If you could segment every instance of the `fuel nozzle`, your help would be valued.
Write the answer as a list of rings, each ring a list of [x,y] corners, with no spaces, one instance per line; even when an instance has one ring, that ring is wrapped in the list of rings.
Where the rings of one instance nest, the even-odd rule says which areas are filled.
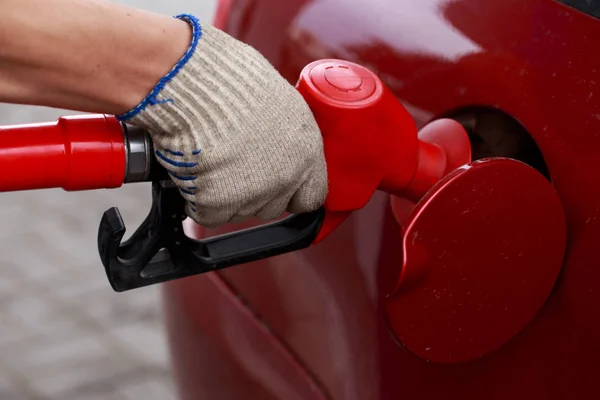
[[[148,216],[127,241],[121,242],[127,229],[116,206],[104,212],[98,231],[98,249],[110,283],[115,290],[123,291],[254,261],[305,248],[318,243],[327,236],[353,212],[364,207],[378,189],[417,202],[450,171],[470,161],[469,137],[459,124],[440,121],[430,124],[418,133],[412,117],[372,71],[353,63],[336,60],[320,60],[304,68],[296,87],[312,111],[322,133],[329,180],[329,191],[324,206],[312,213],[299,214],[248,230],[203,240],[194,240],[185,235],[182,222],[186,217],[184,199],[155,159],[149,134],[141,129],[120,123],[114,116],[94,115],[63,117],[54,123],[0,127],[0,169],[12,172],[0,175],[0,192],[60,187],[69,191],[120,187],[123,183],[152,181],[152,206]]]
[[[456,122],[445,120],[436,121],[428,125],[418,133],[414,120],[401,103],[372,71],[355,63],[338,60],[321,60],[310,64],[302,71],[297,87],[309,105],[323,134],[329,177],[329,194],[324,208],[331,214],[319,237],[324,237],[345,219],[349,212],[364,207],[377,189],[416,202],[449,172],[471,161],[471,149],[467,132]]]

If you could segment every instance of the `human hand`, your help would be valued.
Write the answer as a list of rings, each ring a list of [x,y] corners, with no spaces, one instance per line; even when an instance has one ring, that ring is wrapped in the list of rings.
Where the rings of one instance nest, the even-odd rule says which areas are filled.
[[[308,106],[297,90],[284,79],[263,56],[254,49],[209,25],[200,25],[194,17],[182,16],[194,28],[192,44],[180,63],[162,79],[150,95],[134,110],[119,116],[121,120],[147,129],[152,137],[158,162],[169,171],[171,178],[187,201],[186,212],[193,220],[206,227],[215,227],[228,222],[239,222],[252,216],[266,221],[278,218],[286,211],[297,213],[315,210],[324,203],[327,192],[327,173],[321,133]]]

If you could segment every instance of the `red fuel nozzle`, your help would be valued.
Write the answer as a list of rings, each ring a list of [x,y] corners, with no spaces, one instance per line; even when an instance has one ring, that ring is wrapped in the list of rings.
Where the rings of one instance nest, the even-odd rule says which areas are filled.
[[[354,63],[336,60],[322,60],[308,65],[302,72],[296,87],[311,109],[323,135],[329,182],[328,196],[322,208],[311,213],[300,214],[249,230],[198,241],[185,236],[182,221],[185,217],[185,201],[176,187],[170,183],[153,156],[149,135],[140,129],[119,123],[115,117],[98,115],[60,118],[56,123],[0,127],[0,191],[10,191],[61,187],[69,191],[119,187],[125,182],[152,181],[153,201],[149,216],[128,241],[121,242],[126,229],[118,209],[113,208],[104,213],[98,233],[98,249],[110,282],[115,290],[122,291],[253,261],[301,249],[317,243],[327,236],[354,211],[364,207],[378,189],[416,202],[449,172],[470,161],[469,137],[459,124],[446,121],[432,123],[417,133],[415,122],[401,104],[373,72]]]
[[[415,123],[409,113],[373,72],[357,64],[338,60],[321,60],[310,64],[302,71],[297,87],[309,105],[322,131],[329,176],[329,192],[325,206],[328,214],[317,241],[321,240],[334,229],[353,211],[365,206],[377,189],[415,201],[419,199],[449,172],[471,160],[471,150],[467,134],[458,123],[448,125],[447,120],[443,130],[432,124],[418,136]]]
[[[322,132],[329,177],[329,193],[324,206],[326,217],[316,242],[328,236],[352,211],[363,208],[378,189],[416,202],[449,172],[470,161],[470,146],[466,131],[457,123],[440,121],[430,124],[418,134],[413,118],[376,75],[368,69],[354,63],[337,60],[321,60],[310,64],[302,71],[297,87],[311,109]],[[53,123],[0,127],[0,168],[5,172],[0,177],[0,192],[60,187],[69,191],[119,187],[125,182],[136,182],[154,179],[156,165],[149,136],[140,129],[121,124],[113,116],[93,115],[62,117]]]

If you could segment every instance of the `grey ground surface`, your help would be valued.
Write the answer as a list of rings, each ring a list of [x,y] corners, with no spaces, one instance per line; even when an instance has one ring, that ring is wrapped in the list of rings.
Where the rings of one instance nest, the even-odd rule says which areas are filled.
[[[176,398],[171,379],[168,356],[163,330],[158,290],[154,287],[121,294],[114,293],[108,285],[96,249],[96,232],[103,211],[112,206],[118,205],[131,231],[144,219],[150,203],[148,185],[142,184],[111,191],[72,193],[55,190],[0,195],[0,400],[170,400]],[[213,16],[216,0],[120,0],[121,3],[167,14],[192,13],[207,21]],[[0,124],[49,121],[72,112],[40,108],[0,104]]]

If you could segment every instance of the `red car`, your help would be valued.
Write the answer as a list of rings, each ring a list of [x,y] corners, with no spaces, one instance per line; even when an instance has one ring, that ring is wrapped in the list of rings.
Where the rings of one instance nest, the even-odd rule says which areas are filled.
[[[532,209],[525,200],[541,191],[538,204],[552,203],[551,189],[559,195],[560,209],[548,207],[532,226],[502,225],[500,218],[461,245],[461,258],[472,251],[471,265],[481,256],[480,275],[467,271],[461,294],[477,293],[479,305],[468,304],[442,309],[434,300],[447,295],[415,285],[421,296],[404,303],[393,295],[407,247],[399,221],[387,195],[380,193],[319,246],[255,263],[165,284],[165,298],[173,360],[182,399],[334,399],[338,400],[417,399],[580,399],[596,397],[600,391],[600,263],[596,255],[600,238],[600,175],[597,163],[600,146],[600,59],[598,52],[600,5],[597,1],[567,0],[221,0],[216,19],[216,25],[262,52],[292,84],[309,62],[326,58],[345,59],[371,68],[403,103],[420,126],[444,116],[461,122],[470,134],[473,160],[491,157],[513,158],[531,166],[509,175],[510,163],[496,167],[495,171],[522,185],[526,198],[506,197],[514,214],[525,221]],[[524,263],[511,250],[534,246],[535,238],[522,236],[522,231],[541,236],[551,230],[559,245],[546,242]],[[502,242],[515,261],[498,261],[480,249]],[[456,229],[457,218],[438,224],[455,243],[470,234]],[[481,210],[491,216],[504,202],[498,197]],[[433,215],[452,214],[455,209],[441,201]],[[488,287],[493,298],[506,300],[506,307],[485,300]],[[457,198],[469,197],[467,187],[452,189]],[[566,248],[560,248],[560,234],[567,236]],[[458,283],[449,280],[448,289],[458,291]],[[433,263],[436,274],[447,266]],[[215,234],[197,229],[198,237]],[[455,312],[464,320],[451,319]],[[428,306],[439,308],[428,314]],[[472,313],[461,314],[464,306]]]

